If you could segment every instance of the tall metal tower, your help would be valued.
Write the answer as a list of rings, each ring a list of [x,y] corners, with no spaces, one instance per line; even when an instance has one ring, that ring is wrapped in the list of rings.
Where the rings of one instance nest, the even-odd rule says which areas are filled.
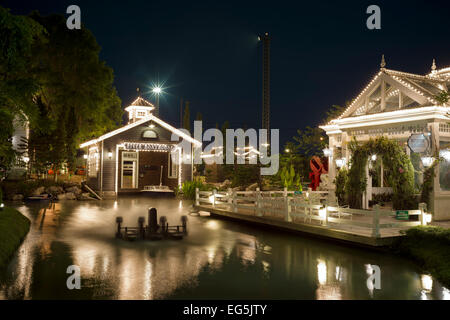
[[[270,143],[270,35],[266,32],[260,39],[263,43],[263,86],[262,109],[262,128],[267,130],[267,142]]]

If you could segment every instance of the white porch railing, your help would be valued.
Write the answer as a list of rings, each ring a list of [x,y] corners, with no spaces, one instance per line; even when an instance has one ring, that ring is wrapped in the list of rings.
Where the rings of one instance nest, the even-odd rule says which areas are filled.
[[[220,192],[216,190],[208,191],[200,191],[196,189],[195,205],[200,206],[204,205],[232,212],[275,219],[282,219],[288,222],[295,223],[318,224],[323,226],[344,229],[362,228],[369,231],[372,237],[381,237],[381,229],[407,228],[420,225],[427,225],[426,205],[422,202],[417,210],[409,210],[409,215],[418,215],[418,221],[403,221],[395,220],[396,211],[382,210],[377,204],[372,211],[340,207],[328,200],[326,191],[310,191],[299,194],[289,191],[234,191],[230,189]]]

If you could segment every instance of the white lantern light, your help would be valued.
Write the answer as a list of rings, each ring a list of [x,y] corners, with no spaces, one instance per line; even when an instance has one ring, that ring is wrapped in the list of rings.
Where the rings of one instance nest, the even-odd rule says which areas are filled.
[[[88,155],[86,154],[84,154],[83,157],[84,159],[88,159]]]
[[[113,154],[111,153],[113,152],[108,152],[108,158],[111,159]]]
[[[433,157],[425,156],[426,157],[422,157],[421,159],[424,166],[425,167],[430,167],[432,164],[434,160]]]
[[[371,157],[372,162],[373,161],[376,161],[377,157],[376,153],[375,155],[374,153]]]
[[[339,169],[340,168],[344,166],[345,166],[346,160],[345,158],[340,158],[342,159],[336,159],[336,165]]]
[[[447,162],[450,162],[450,150],[446,149],[448,150],[441,150],[440,152],[440,156],[444,158]]]
[[[328,148],[324,148],[326,149],[323,149],[323,152],[326,157],[330,157],[332,154],[332,150]]]

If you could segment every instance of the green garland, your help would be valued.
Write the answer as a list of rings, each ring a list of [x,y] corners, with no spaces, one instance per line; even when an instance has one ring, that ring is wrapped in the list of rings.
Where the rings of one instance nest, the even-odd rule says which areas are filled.
[[[352,156],[347,182],[345,188],[348,203],[351,208],[362,208],[362,196],[366,189],[367,182],[365,170],[368,159],[371,155],[375,154],[381,157],[385,169],[390,172],[390,183],[393,189],[393,205],[394,209],[402,209],[404,210],[415,209],[417,205],[414,195],[414,169],[410,160],[396,141],[390,140],[385,137],[380,137],[368,141],[360,145],[355,139],[350,142],[349,146]]]

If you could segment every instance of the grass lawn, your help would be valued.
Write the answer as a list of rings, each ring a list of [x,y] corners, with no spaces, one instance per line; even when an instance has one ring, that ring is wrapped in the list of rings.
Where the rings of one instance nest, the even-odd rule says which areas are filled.
[[[30,223],[29,219],[24,216],[18,211],[12,208],[4,208],[0,213],[0,268],[6,266],[9,260],[13,254],[19,246],[24,238],[28,232],[30,228]]]
[[[406,235],[397,241],[394,245],[394,250],[405,256],[413,259],[421,265],[423,269],[429,272],[445,286],[445,287],[450,288],[450,229],[432,226],[422,226],[412,228],[406,231]]]

